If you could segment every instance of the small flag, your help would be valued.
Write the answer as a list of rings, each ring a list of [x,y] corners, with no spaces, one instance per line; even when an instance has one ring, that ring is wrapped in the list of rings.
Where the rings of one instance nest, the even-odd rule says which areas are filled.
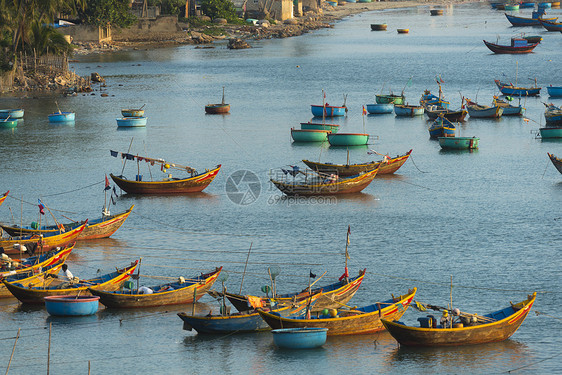
[[[323,97],[325,100],[326,96],[326,95],[324,91],[323,92]]]
[[[351,243],[350,242],[350,226],[348,226],[347,237],[347,244]],[[346,252],[346,256],[349,260],[349,256]]]
[[[105,186],[104,190],[106,191],[111,189],[111,188],[107,175],[105,175]]]
[[[38,199],[38,205],[40,214],[42,215],[46,214],[44,212],[44,208],[45,208],[40,199]]]
[[[118,152],[116,151],[110,150],[110,153],[112,157],[116,157],[118,156]]]
[[[116,205],[116,203],[113,197],[114,196],[109,197],[111,198],[111,203],[114,205]]]
[[[113,186],[113,191],[112,189],[113,193],[114,195],[115,193],[116,198],[118,196],[115,186]]]
[[[442,79],[440,75],[439,77],[439,82],[441,83],[445,83]]]
[[[309,277],[311,278],[315,278],[316,276],[316,274],[313,274],[311,270],[310,269]]]
[[[363,106],[363,109],[362,114],[365,115],[367,114],[367,109],[366,111],[365,106]]]

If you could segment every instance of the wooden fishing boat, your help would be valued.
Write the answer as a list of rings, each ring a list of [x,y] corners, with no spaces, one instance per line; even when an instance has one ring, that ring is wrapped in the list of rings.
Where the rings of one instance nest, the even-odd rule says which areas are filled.
[[[23,272],[17,273],[14,275],[7,276],[5,279],[9,282],[17,282],[23,285],[26,285],[31,282],[35,279],[39,277],[46,277],[46,274],[50,274],[55,275],[59,272],[67,257],[65,257],[57,263],[30,271]],[[4,285],[0,283],[0,299],[5,298],[13,298],[13,295],[9,291]]]
[[[121,118],[117,118],[116,120],[118,128],[119,127],[145,127],[147,123],[147,117],[125,117]]]
[[[314,176],[308,177],[304,180],[291,181],[291,180],[282,181],[271,179],[270,180],[280,191],[289,196],[306,196],[329,195],[357,193],[363,190],[372,182],[379,169],[374,169],[361,174],[349,177],[327,176],[323,176],[314,172]]]
[[[209,314],[204,316],[198,315],[190,315],[185,312],[178,313],[178,315],[183,321],[183,329],[190,331],[194,329],[200,334],[211,333],[245,333],[252,332],[267,331],[271,329],[267,323],[262,319],[256,309],[249,310],[246,308],[247,311],[232,313],[228,313],[217,315]],[[308,300],[311,298],[306,298],[300,301],[276,304],[273,311],[283,316],[302,316],[309,305]],[[318,295],[312,297],[314,300]]]
[[[562,97],[562,86],[552,86],[552,85],[547,87],[547,91],[550,97]]]
[[[529,43],[526,39],[522,38],[511,38],[511,45],[502,45],[493,43],[483,40],[484,44],[493,52],[497,54],[523,54],[530,53],[541,43]]]
[[[392,113],[394,109],[394,104],[390,103],[384,104],[380,104],[376,103],[378,104],[368,104],[367,103],[366,108],[369,114],[383,114]]]
[[[200,192],[206,188],[213,180],[219,172],[221,165],[217,165],[214,169],[206,170],[202,173],[198,173],[194,168],[173,163],[169,163],[162,159],[155,159],[127,153],[120,153],[115,151],[111,151],[111,155],[115,157],[121,156],[124,160],[136,160],[137,164],[137,171],[140,170],[140,162],[143,161],[151,165],[158,164],[162,172],[166,172],[172,169],[182,171],[188,173],[189,177],[179,178],[172,178],[171,173],[161,181],[142,181],[142,175],[137,175],[135,180],[130,180],[122,175],[117,176],[110,173],[110,175],[114,182],[124,191],[131,194],[179,194]]]
[[[391,93],[389,94],[379,94],[375,95],[375,100],[377,104],[404,104],[405,97],[403,94],[399,95],[396,95]]]
[[[382,322],[391,335],[403,346],[453,346],[479,344],[502,341],[512,336],[523,322],[530,311],[536,297],[536,292],[523,301],[500,310],[483,315],[477,315],[461,314],[459,328],[444,328],[440,326],[433,328],[407,326],[399,322],[383,319]]]
[[[475,137],[458,137],[438,137],[439,143],[442,149],[454,149],[458,150],[467,149],[477,149],[479,144],[479,138]]]
[[[320,347],[325,344],[327,337],[327,333],[328,329],[324,328],[310,327],[312,328],[288,328],[272,330],[274,344],[279,348],[296,350],[301,349],[312,349]]]
[[[77,238],[77,240],[87,240],[103,238],[108,238],[123,224],[130,214],[134,206],[133,204],[126,212],[114,215],[104,216],[98,219],[89,220],[86,226]],[[36,229],[29,226],[20,227],[18,226],[11,226],[0,224],[0,227],[11,236],[16,236],[21,233],[28,235],[55,233],[63,233],[73,229],[85,223],[85,221],[76,222],[47,226],[42,226]]]
[[[28,250],[28,254],[32,255],[36,253],[42,253],[47,252],[57,247],[64,247],[75,242],[77,238],[85,228],[87,221],[85,223],[67,232],[61,233],[55,233],[40,235],[13,237],[8,240],[0,240],[0,247],[3,247],[6,254],[11,255],[20,255],[20,250],[18,246],[14,247],[14,245],[24,245]]]
[[[328,141],[331,146],[356,146],[367,145],[369,138],[369,134],[363,133],[338,133],[334,134],[328,134]]]
[[[71,122],[75,121],[75,113],[73,112],[63,112],[59,111],[48,115],[49,122],[52,123]]]
[[[306,130],[327,130],[331,132],[332,133],[337,133],[339,130],[339,125],[335,124],[317,123],[309,122],[305,122],[307,123],[300,123],[301,127],[301,129]]]
[[[467,98],[465,98],[466,102],[466,107],[468,111],[470,117],[477,118],[500,118],[503,113],[503,107],[497,106],[489,106],[481,105],[475,102],[474,102]]]
[[[24,117],[24,109],[3,109],[5,110],[0,110],[0,119],[4,119],[8,118],[13,119],[20,119]]]
[[[52,251],[44,254],[20,259],[13,259],[4,261],[0,263],[0,279],[14,277],[18,275],[31,273],[36,274],[42,270],[44,271],[57,264],[64,262],[73,250],[74,244],[72,244],[61,249]]]
[[[122,116],[125,117],[143,117],[145,112],[142,108],[136,109],[122,109],[121,112]]]
[[[48,296],[44,297],[45,306],[48,313],[53,316],[86,316],[95,314],[99,308],[99,297],[76,295],[56,295],[54,296]]]
[[[4,202],[7,197],[9,193],[9,191],[8,191],[1,196],[0,197],[0,206],[1,206],[3,202]]]
[[[383,23],[384,24],[371,24],[371,30],[374,31],[383,31],[387,30],[387,24]]]
[[[277,304],[288,304],[305,300],[312,296],[319,295],[311,307],[312,312],[319,311],[326,308],[340,308],[348,302],[355,295],[361,284],[366,273],[366,269],[359,271],[359,275],[351,278],[342,278],[338,282],[320,287],[306,288],[299,292],[275,295],[274,299]],[[261,308],[266,307],[271,308],[270,297],[261,297],[236,294],[228,292],[224,294],[229,301],[238,311],[242,312],[259,307]],[[222,295],[218,292],[217,295]]]
[[[502,94],[510,96],[536,96],[540,94],[541,87],[532,87],[528,88],[515,86],[509,83],[504,83],[499,80],[494,80],[494,81]]]
[[[556,22],[556,20],[552,20],[540,19],[540,24],[548,31],[556,32],[557,31],[562,31],[562,22]]]
[[[442,116],[439,116],[430,126],[428,129],[431,138],[436,139],[439,137],[454,137],[456,128],[453,123]]]
[[[465,117],[468,115],[468,111],[466,109],[452,110],[448,109],[444,109],[438,106],[426,105],[423,110],[430,120],[435,120],[441,115],[446,119],[452,122],[457,122],[464,121]]]
[[[71,284],[58,278],[48,277],[38,277],[25,285],[17,282],[9,282],[3,279],[2,281],[9,291],[21,302],[25,304],[44,304],[44,297],[55,295],[90,295],[89,289],[117,290],[121,288],[125,281],[129,279],[138,265],[138,259],[129,266],[98,277],[86,280],[81,280]]]
[[[547,154],[555,167],[562,175],[562,159],[559,158],[552,154],[548,153]]]
[[[303,129],[299,129],[291,128],[291,136],[294,142],[327,142],[327,135],[332,132],[329,130],[325,130]]]
[[[448,109],[450,104],[449,102],[443,99],[441,90],[441,86],[439,86],[439,93],[440,91],[439,97],[434,95],[429,90],[425,90],[420,99],[420,104],[427,108],[431,106],[436,107],[435,109]]]
[[[221,103],[213,104],[207,104],[205,107],[205,112],[208,114],[225,114],[229,112],[230,110],[230,104],[225,103],[224,88],[223,86],[223,90],[222,99]]]
[[[530,43],[539,43],[544,39],[540,36],[536,35],[526,36],[525,35],[521,37],[525,39]]]
[[[401,28],[397,29],[397,32],[400,34],[405,34],[409,33],[409,29],[407,28]]]
[[[503,110],[502,116],[522,116],[525,112],[526,109],[521,105],[517,106],[514,106],[494,95],[492,103],[494,106],[498,106],[502,108]]]
[[[17,127],[18,121],[17,119],[0,119],[0,129],[12,129],[16,127]]]
[[[311,111],[313,116],[318,117],[332,117],[345,116],[347,112],[347,106],[332,106],[326,103],[324,106],[320,105],[311,105]]]
[[[430,11],[430,15],[433,16],[440,16],[444,14],[444,10],[442,9],[431,9]]]
[[[553,103],[547,104],[545,103],[546,108],[544,114],[546,122],[546,126],[549,127],[562,127],[562,108],[556,106],[552,104]]]
[[[139,289],[123,290],[109,290],[107,291],[102,288],[89,288],[90,294],[100,297],[100,302],[107,307],[112,308],[139,308],[172,305],[190,303],[197,301],[211,288],[223,268],[221,267],[211,272],[187,279],[182,278],[177,281],[160,285],[149,287],[154,292],[150,294],[145,294],[139,293]]]
[[[326,174],[336,174],[339,176],[351,176],[360,174],[373,169],[378,169],[377,176],[384,174],[391,174],[396,172],[408,159],[412,151],[412,149],[405,154],[394,157],[385,157],[386,160],[367,162],[368,163],[350,164],[339,164],[315,162],[304,159],[302,160],[310,169]]]
[[[394,105],[394,111],[396,116],[403,116],[412,117],[425,114],[424,113],[424,107],[420,105],[421,106],[409,105]]]
[[[397,320],[401,318],[408,308],[410,303],[414,297],[416,292],[416,288],[408,292],[408,294],[393,298],[382,302],[378,302],[364,307],[347,309],[342,308],[325,311],[309,317],[294,317],[292,316],[284,317],[277,313],[258,310],[260,315],[263,319],[272,329],[289,328],[301,328],[316,327],[328,329],[328,336],[343,335],[370,334],[384,329],[380,319]]]
[[[522,17],[506,14],[505,15],[508,20],[512,25],[516,27],[531,26],[541,26],[541,19],[549,21],[556,21],[559,17],[553,17],[545,18],[541,17],[542,13],[537,12],[533,12],[531,19],[527,17]]]
[[[544,127],[539,129],[539,132],[542,139],[561,138],[562,138],[562,127]]]

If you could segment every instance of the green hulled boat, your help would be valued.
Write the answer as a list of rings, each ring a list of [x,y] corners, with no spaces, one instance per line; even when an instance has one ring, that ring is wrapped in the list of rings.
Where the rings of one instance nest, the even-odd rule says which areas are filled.
[[[306,130],[327,130],[332,132],[330,133],[337,133],[339,129],[339,125],[335,124],[316,123],[308,122],[306,123],[301,123],[301,129]]]
[[[390,94],[388,95],[376,95],[376,103],[379,104],[400,104],[398,105],[404,104],[404,99],[405,99],[404,95],[396,95]]]
[[[340,133],[336,134],[329,134],[327,135],[329,143],[333,146],[352,146],[367,145],[369,138],[369,134],[361,133]]]
[[[329,130],[302,129],[296,129],[292,128],[291,133],[292,139],[296,142],[323,142],[327,140],[327,135],[331,133]]]
[[[14,128],[17,126],[18,122],[18,120],[16,119],[0,119],[0,129],[5,129]]]
[[[541,138],[545,139],[550,138],[562,138],[562,127],[545,127],[539,129],[541,137]]]
[[[479,144],[479,138],[475,137],[438,137],[439,143],[442,149],[477,149]]]

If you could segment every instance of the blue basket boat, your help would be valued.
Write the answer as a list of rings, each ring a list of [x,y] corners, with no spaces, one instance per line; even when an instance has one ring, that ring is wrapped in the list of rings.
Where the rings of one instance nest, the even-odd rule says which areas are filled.
[[[369,114],[383,114],[392,113],[394,110],[394,104],[392,103],[386,103],[384,104],[368,104],[367,103],[366,108]]]
[[[4,119],[8,118],[13,119],[19,119],[24,117],[24,109],[6,109],[4,110],[0,110],[0,119]]]
[[[52,123],[71,122],[75,120],[75,113],[73,112],[60,112],[60,111],[48,115],[49,122]]]
[[[347,108],[344,106],[332,106],[325,104],[324,106],[320,105],[311,105],[311,112],[314,117],[330,117],[345,116]]]
[[[274,343],[280,348],[293,349],[313,349],[322,346],[326,341],[328,328],[289,328],[287,329],[280,329],[272,330]]]
[[[99,305],[99,296],[87,296],[65,295],[59,295],[57,296],[50,296],[44,297],[45,304],[48,314],[55,316],[82,316],[93,315],[98,311]]]
[[[145,127],[147,123],[147,117],[122,117],[124,118],[120,118],[116,119],[118,128],[119,127]]]
[[[550,97],[562,97],[562,86],[557,87],[553,86],[548,86],[547,89],[548,93]]]

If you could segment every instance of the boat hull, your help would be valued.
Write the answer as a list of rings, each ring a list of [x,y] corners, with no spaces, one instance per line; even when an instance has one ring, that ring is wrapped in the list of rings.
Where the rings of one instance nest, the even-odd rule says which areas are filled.
[[[548,153],[547,153],[551,161],[557,170],[562,174],[562,159],[558,158],[552,154]]]
[[[116,119],[117,125],[119,127],[145,127],[147,123],[147,117],[122,117],[124,118],[120,118]]]
[[[387,95],[379,94],[381,95],[375,95],[376,103],[379,104],[404,104],[404,96],[400,95],[395,95],[391,94]]]
[[[541,138],[545,139],[556,138],[562,138],[562,127],[545,127],[539,129],[540,134]]]
[[[557,87],[549,86],[548,88],[547,86],[547,91],[550,97],[562,97],[562,86]]]
[[[451,110],[447,109],[433,109],[430,107],[426,107],[424,111],[430,120],[434,120],[442,114],[444,118],[448,120],[453,122],[464,121],[464,120],[468,114],[468,111],[463,109],[456,111]]]
[[[229,113],[230,109],[230,104],[210,104],[205,106],[205,112],[208,114],[222,114]]]
[[[369,139],[369,135],[360,133],[338,133],[336,134],[328,134],[328,141],[331,146],[353,146],[366,145]]]
[[[327,141],[327,135],[332,132],[329,130],[300,129],[296,129],[292,128],[291,131],[291,136],[294,142],[323,142]]]
[[[9,129],[14,128],[18,125],[18,121],[17,119],[13,119],[9,118],[11,119],[0,119],[0,129]]]
[[[145,112],[144,110],[140,109],[122,109],[121,112],[122,116],[125,117],[143,117]]]
[[[0,119],[4,119],[8,118],[13,119],[20,119],[24,117],[24,109],[7,109],[5,110],[0,110]]]
[[[551,21],[542,19],[540,21],[540,25],[541,25],[548,31],[555,32],[559,31],[558,32],[562,31],[562,22],[557,22],[554,20]]]
[[[75,113],[71,112],[56,112],[58,113],[49,114],[48,117],[50,123],[54,123],[69,122],[75,121]]]
[[[396,116],[400,116],[411,117],[423,115],[425,111],[423,106],[403,105],[395,105],[394,108],[394,112]]]
[[[173,180],[169,181],[155,181],[151,182],[145,181],[134,181],[125,179],[120,176],[115,176],[111,173],[110,176],[117,185],[124,191],[130,194],[175,194],[194,193],[203,191],[213,180],[219,171],[221,167],[220,165],[215,168],[195,176],[184,179]]]
[[[3,202],[4,202],[7,197],[9,193],[9,191],[8,191],[1,196],[0,197],[0,206],[1,206]]]
[[[55,296],[50,296],[44,297],[46,310],[50,315],[57,316],[82,316],[93,315],[98,311],[99,305],[99,297],[85,296],[69,296],[57,295]]]
[[[467,107],[469,116],[473,118],[500,118],[503,113],[503,108],[498,106],[484,108],[480,108],[477,106],[468,105]]]
[[[329,174],[335,173],[339,176],[351,176],[366,172],[378,168],[377,176],[384,174],[391,174],[396,172],[408,159],[412,151],[411,149],[409,152],[404,155],[393,158],[389,158],[386,162],[381,161],[359,164],[352,164],[348,165],[313,162],[308,160],[303,160],[303,162],[310,168],[319,172]]]
[[[369,114],[383,114],[392,113],[394,109],[394,104],[390,103],[385,103],[387,104],[367,104],[366,106],[366,110],[367,110]]]
[[[39,235],[29,236],[22,238],[15,238],[8,240],[0,240],[0,246],[4,248],[5,253],[9,255],[19,255],[21,251],[13,246],[16,244],[27,246],[32,246],[37,244],[36,254],[37,253],[47,252],[57,247],[64,247],[74,243],[87,224],[85,223],[70,231],[64,233],[51,235],[47,234],[43,235],[42,240]]]
[[[540,44],[538,43],[531,44],[527,46],[517,47],[505,45],[500,45],[489,42],[482,40],[488,49],[497,54],[525,54],[533,52],[534,48],[535,48]]]
[[[446,149],[477,149],[479,145],[479,138],[473,137],[440,137],[438,138],[441,148]]]
[[[500,91],[503,95],[514,96],[536,96],[540,94],[541,88],[539,87],[525,88],[521,87],[517,87],[503,83],[496,79],[495,82],[498,87]]]
[[[338,107],[339,106],[334,106],[324,105],[326,106],[318,105],[311,105],[311,111],[313,116],[318,117],[332,117],[345,116],[347,111],[347,107],[342,106]]]
[[[324,328],[288,328],[286,329],[278,329],[272,331],[274,344],[280,348],[291,349],[313,349],[321,346],[326,343],[328,329]]]
[[[387,30],[387,24],[371,24],[371,30],[374,31],[382,31]]]
[[[304,130],[327,130],[331,132],[332,133],[337,133],[339,129],[339,125],[335,124],[315,123],[308,122],[306,123],[301,123],[301,129]]]
[[[237,332],[241,333],[267,331],[271,329],[267,324],[260,316],[257,312],[249,313],[247,314],[243,313],[233,314],[225,316],[197,316],[189,315],[184,312],[177,314],[184,321],[183,330],[190,330],[195,329],[199,334],[228,333]]]

